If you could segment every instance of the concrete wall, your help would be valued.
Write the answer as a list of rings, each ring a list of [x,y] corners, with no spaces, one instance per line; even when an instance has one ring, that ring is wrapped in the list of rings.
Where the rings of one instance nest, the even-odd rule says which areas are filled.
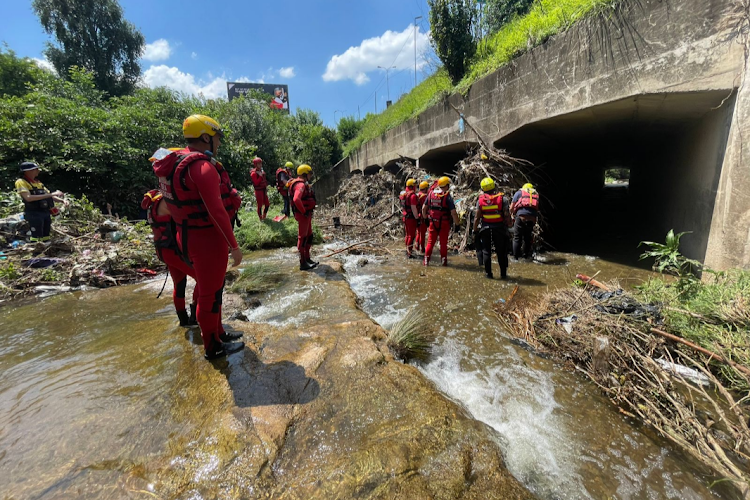
[[[320,204],[330,204],[330,197],[335,195],[344,179],[346,179],[351,173],[349,157],[342,160],[333,167],[329,173],[314,182],[313,187],[315,191],[317,202]]]

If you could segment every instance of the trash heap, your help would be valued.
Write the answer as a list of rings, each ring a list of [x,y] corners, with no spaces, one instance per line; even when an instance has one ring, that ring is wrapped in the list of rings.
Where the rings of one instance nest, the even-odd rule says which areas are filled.
[[[71,198],[71,204],[67,207],[62,207],[60,216],[53,218],[50,239],[43,242],[29,241],[28,224],[19,213],[0,220],[0,242],[3,248],[0,252],[0,299],[7,300],[35,294],[48,295],[88,287],[100,288],[130,283],[154,276],[163,270],[163,266],[157,258],[154,250],[151,230],[145,221],[135,222],[105,216],[84,197],[80,200]]]
[[[440,175],[431,175],[405,157],[395,164],[399,167],[396,174],[383,170],[371,176],[354,175],[346,179],[333,199],[333,206],[319,209],[317,218],[326,236],[331,237],[367,239],[382,244],[388,240],[400,240],[404,237],[399,195],[404,188],[406,179],[413,178],[418,182],[427,181],[432,184]],[[527,162],[511,157],[501,150],[483,147],[469,152],[468,156],[456,164],[453,172],[446,175],[451,178],[451,191],[461,222],[462,230],[452,232],[448,243],[452,250],[459,252],[473,249],[473,237],[470,230],[476,205],[480,192],[480,181],[487,176],[493,178],[500,190],[510,196],[527,181],[521,169]]]
[[[646,304],[622,289],[616,281],[603,283],[579,274],[574,287],[549,292],[544,295],[524,298],[517,287],[506,302],[496,303],[495,309],[506,330],[530,348],[542,354],[546,353],[566,362],[585,374],[602,389],[622,413],[652,426],[658,433],[731,482],[746,499],[750,494],[750,431],[748,427],[747,390],[740,390],[750,382],[750,369],[724,355],[708,350],[669,332],[671,328],[664,320],[665,304]],[[747,328],[738,323],[736,328]]]

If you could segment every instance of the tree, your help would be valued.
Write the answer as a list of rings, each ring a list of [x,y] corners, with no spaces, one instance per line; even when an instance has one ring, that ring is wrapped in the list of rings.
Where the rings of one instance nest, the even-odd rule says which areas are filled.
[[[490,34],[499,31],[502,27],[513,19],[516,15],[523,15],[527,13],[531,7],[533,0],[488,0],[485,6],[486,20]]]
[[[338,125],[338,133],[341,143],[345,144],[357,136],[361,130],[364,124],[364,120],[357,120],[352,116],[348,116],[340,118]]]
[[[6,47],[7,51],[0,48],[0,96],[4,95],[9,96],[20,96],[25,94],[29,91],[27,86],[36,84],[44,71],[28,58],[20,58],[15,55],[15,52]]]
[[[431,42],[436,52],[446,69],[450,78],[454,84],[463,78],[471,58],[476,53],[476,41],[472,31],[473,23],[476,12],[473,0],[427,0],[430,7]]]
[[[144,48],[145,39],[136,27],[123,18],[123,12],[117,0],[33,0],[32,5],[45,31],[57,40],[57,46],[48,42],[45,55],[61,76],[67,76],[71,67],[78,66],[93,73],[96,87],[114,97],[132,92],[141,72],[139,61]]]

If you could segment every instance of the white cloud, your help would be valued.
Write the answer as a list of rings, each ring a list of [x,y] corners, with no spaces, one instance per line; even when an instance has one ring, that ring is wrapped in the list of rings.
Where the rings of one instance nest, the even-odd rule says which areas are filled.
[[[287,67],[279,69],[279,73],[280,77],[288,79],[290,79],[296,76],[295,72],[294,67]]]
[[[190,94],[197,95],[201,94],[207,98],[227,97],[226,75],[215,77],[209,73],[207,80],[196,79],[194,75],[180,71],[177,67],[171,67],[164,65],[152,66],[144,72],[143,77],[144,82],[151,88],[164,86],[174,90]],[[232,81],[240,82],[250,82],[250,79],[246,77],[241,77]]]
[[[381,36],[364,40],[358,47],[351,47],[343,54],[333,56],[327,65],[327,69],[323,76],[324,81],[337,81],[351,79],[358,85],[363,85],[369,81],[368,72],[375,70],[380,66],[386,67],[395,66],[397,70],[405,69],[414,67],[414,26],[410,25],[402,32],[387,31]],[[429,36],[417,29],[416,46],[418,55],[417,66],[421,67],[427,64],[422,54],[427,51],[429,44]]]
[[[172,48],[170,46],[168,41],[164,39],[159,39],[152,43],[146,45],[142,57],[145,61],[160,61],[167,60],[170,56],[172,52]]]
[[[197,60],[198,58],[198,54],[196,52],[192,52],[191,54],[191,58],[194,60]]]
[[[32,59],[36,64],[39,67],[46,70],[56,73],[56,71],[53,66],[51,62],[45,58],[45,59],[36,58],[32,58]]]

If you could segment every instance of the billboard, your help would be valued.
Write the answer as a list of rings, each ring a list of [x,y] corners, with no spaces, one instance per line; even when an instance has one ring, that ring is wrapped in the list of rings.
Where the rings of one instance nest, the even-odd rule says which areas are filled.
[[[263,92],[272,96],[272,100],[270,106],[275,109],[285,110],[288,114],[289,110],[288,85],[282,84],[248,83],[240,82],[227,82],[228,99],[231,101],[232,99],[246,94],[252,90],[257,90]]]

